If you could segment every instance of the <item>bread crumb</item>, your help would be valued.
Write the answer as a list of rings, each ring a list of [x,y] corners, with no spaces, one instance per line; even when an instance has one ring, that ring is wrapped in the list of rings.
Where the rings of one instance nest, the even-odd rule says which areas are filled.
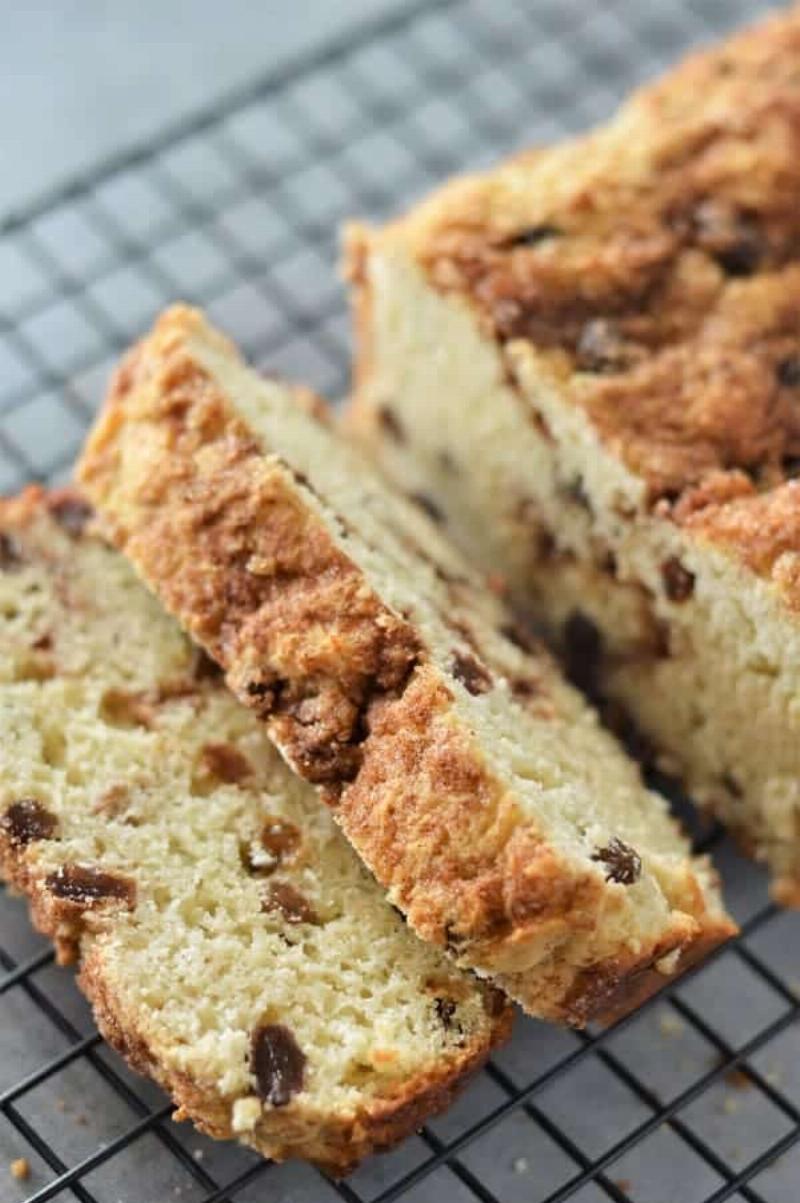
[[[262,1103],[255,1095],[235,1100],[232,1109],[231,1124],[233,1132],[237,1134],[252,1130],[255,1126],[262,1114]]]
[[[677,948],[655,962],[655,969],[664,976],[669,976],[674,973],[680,960],[682,953],[682,948]]]
[[[195,1161],[199,1163],[203,1161],[204,1155],[204,1151],[201,1149],[194,1150],[192,1155]]]
[[[659,1016],[659,1027],[663,1035],[670,1037],[679,1036],[683,1034],[685,1026],[682,1020],[670,1012]]]
[[[780,1086],[783,1081],[783,1073],[781,1067],[775,1064],[769,1066],[767,1071],[764,1076],[767,1083],[773,1086]]]
[[[520,1175],[526,1174],[529,1169],[529,1163],[527,1158],[523,1157],[519,1157],[514,1160],[513,1165],[514,1172]]]
[[[629,1194],[632,1185],[630,1180],[625,1178],[621,1178],[614,1181],[614,1185],[625,1194]]]
[[[737,1098],[727,1095],[726,1095],[722,1102],[722,1108],[723,1112],[730,1115],[734,1114],[739,1110],[740,1104]]]
[[[10,1165],[11,1176],[18,1181],[23,1181],[28,1179],[30,1175],[30,1165],[26,1158],[19,1158],[12,1161]]]
[[[742,1068],[736,1066],[728,1070],[724,1076],[724,1080],[727,1085],[737,1090],[745,1090],[750,1089],[754,1086],[752,1080]]]

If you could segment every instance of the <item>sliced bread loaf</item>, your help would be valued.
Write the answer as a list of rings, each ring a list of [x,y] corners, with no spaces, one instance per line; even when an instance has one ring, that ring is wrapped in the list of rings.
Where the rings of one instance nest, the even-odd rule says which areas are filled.
[[[402,221],[374,234],[354,229],[349,246],[359,342],[359,388],[349,424],[403,489],[426,491],[453,537],[476,561],[506,580],[516,601],[548,625],[588,684],[631,714],[667,771],[681,775],[697,800],[713,808],[772,869],[776,897],[800,905],[800,486],[800,127],[800,9],[793,8],[688,63],[632,99],[605,129],[552,150],[519,157],[484,176],[454,182]]]
[[[511,1017],[500,996],[461,971],[411,933],[358,860],[311,789],[284,766],[257,720],[228,693],[215,666],[197,651],[141,585],[123,558],[84,530],[89,508],[74,494],[31,491],[0,505],[0,863],[5,878],[29,896],[36,926],[56,940],[60,960],[81,959],[80,979],[104,1035],[135,1067],[160,1082],[175,1098],[180,1115],[215,1137],[235,1137],[270,1157],[304,1156],[339,1174],[372,1150],[394,1143],[447,1103],[459,1084],[508,1030]]]
[[[360,456],[331,430],[322,402],[250,372],[231,345],[195,311],[179,307],[168,312],[119,369],[103,415],[84,452],[79,473],[111,536],[170,610],[225,669],[230,687],[267,722],[272,737],[299,773],[320,786],[342,828],[419,934],[502,986],[534,1014],[581,1024],[593,1014],[613,1016],[733,930],[719,903],[714,874],[704,859],[694,859],[660,798],[644,789],[636,769],[541,648],[526,646],[501,603],[472,574],[435,528],[438,512],[424,495],[410,501],[387,488]]]

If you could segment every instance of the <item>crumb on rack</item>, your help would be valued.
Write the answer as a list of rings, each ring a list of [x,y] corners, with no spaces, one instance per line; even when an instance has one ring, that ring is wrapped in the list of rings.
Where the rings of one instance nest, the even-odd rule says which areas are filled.
[[[768,1068],[764,1076],[766,1081],[773,1086],[780,1086],[783,1080],[783,1073],[781,1068],[777,1063],[773,1063]]]
[[[752,1080],[742,1067],[734,1066],[725,1073],[724,1080],[727,1085],[737,1090],[745,1090],[750,1089],[754,1086]]]
[[[18,1181],[23,1181],[28,1179],[30,1175],[30,1165],[25,1157],[13,1160],[10,1165],[11,1176]]]
[[[659,1028],[663,1035],[670,1037],[682,1035],[684,1031],[685,1026],[682,1020],[672,1013],[668,1012],[659,1016]]]
[[[527,1158],[523,1157],[517,1157],[513,1163],[514,1172],[520,1175],[526,1174],[529,1169],[529,1162]]]

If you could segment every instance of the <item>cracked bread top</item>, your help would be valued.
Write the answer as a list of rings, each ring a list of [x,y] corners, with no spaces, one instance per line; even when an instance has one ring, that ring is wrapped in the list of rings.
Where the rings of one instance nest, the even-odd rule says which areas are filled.
[[[359,454],[328,428],[319,405],[249,371],[231,345],[194,311],[178,306],[164,315],[118,372],[104,414],[82,457],[80,475],[113,537],[169,608],[225,668],[230,686],[265,719],[273,737],[297,771],[322,787],[343,828],[419,933],[500,982],[535,1012],[581,1022],[619,995],[629,1004],[631,979],[670,949],[695,948],[730,932],[705,861],[694,860],[659,799],[643,788],[640,777],[576,692],[566,685],[548,655],[510,627],[508,612],[441,537],[429,515],[385,485]],[[636,873],[616,873],[616,840],[635,854]]]
[[[544,152],[523,154],[486,175],[456,180],[377,238],[403,243],[423,266],[434,288],[469,300],[488,335],[503,344],[522,341],[573,404],[584,407],[604,442],[646,483],[649,500],[666,508],[703,485],[688,503],[694,513],[710,494],[720,503],[732,487],[738,498],[735,525],[716,508],[703,521],[703,533],[743,553],[761,527],[762,513],[790,510],[796,491],[787,485],[800,466],[800,9],[793,8],[711,50],[691,57],[662,81],[635,94],[611,123],[595,132]],[[772,554],[755,558],[761,567],[779,555],[777,543]],[[673,513],[679,522],[686,506]]]
[[[342,1173],[370,1150],[401,1138],[449,1100],[458,1083],[508,1030],[510,1013],[497,994],[460,971],[407,930],[309,787],[285,767],[256,718],[227,691],[216,666],[194,647],[140,583],[124,559],[85,529],[90,509],[76,494],[30,491],[0,506],[0,862],[5,877],[29,895],[36,924],[55,939],[63,960],[81,957],[83,985],[105,1036],[137,1067],[165,1085],[186,1115],[216,1137],[234,1134],[273,1158],[301,1154]]]

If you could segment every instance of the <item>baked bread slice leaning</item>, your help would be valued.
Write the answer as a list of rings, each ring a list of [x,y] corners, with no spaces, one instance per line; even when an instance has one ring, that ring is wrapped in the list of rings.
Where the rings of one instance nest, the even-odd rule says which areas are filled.
[[[167,607],[226,670],[229,687],[267,722],[270,734],[298,773],[320,786],[340,826],[418,934],[492,980],[534,1014],[576,1023],[623,1009],[733,930],[719,903],[715,878],[706,860],[695,860],[660,799],[643,788],[638,772],[542,650],[522,648],[507,612],[441,537],[425,508],[389,490],[363,459],[330,428],[322,402],[249,371],[231,344],[193,310],[175,307],[123,363],[81,462],[80,477],[113,538]]]
[[[446,1105],[461,1081],[509,1030],[510,1014],[499,997],[414,937],[360,863],[311,789],[284,766],[257,720],[228,693],[215,666],[199,653],[141,585],[124,559],[85,530],[89,509],[75,494],[31,491],[0,505],[0,865],[8,881],[29,896],[36,926],[55,939],[61,961],[81,958],[81,980],[102,1033],[136,1067],[170,1091],[182,1116],[215,1137],[234,1137],[276,1160],[299,1155],[341,1174],[373,1149],[387,1147]]]
[[[604,129],[551,150],[518,157],[488,174],[454,181],[404,219],[376,233],[355,227],[348,238],[358,346],[358,388],[348,425],[402,489],[426,492],[448,532],[476,562],[505,579],[516,602],[547,625],[586,684],[630,714],[669,772],[680,774],[697,801],[712,808],[771,867],[777,899],[800,905],[800,546],[800,244],[800,10],[795,8],[685,63],[662,82],[637,94]]]

